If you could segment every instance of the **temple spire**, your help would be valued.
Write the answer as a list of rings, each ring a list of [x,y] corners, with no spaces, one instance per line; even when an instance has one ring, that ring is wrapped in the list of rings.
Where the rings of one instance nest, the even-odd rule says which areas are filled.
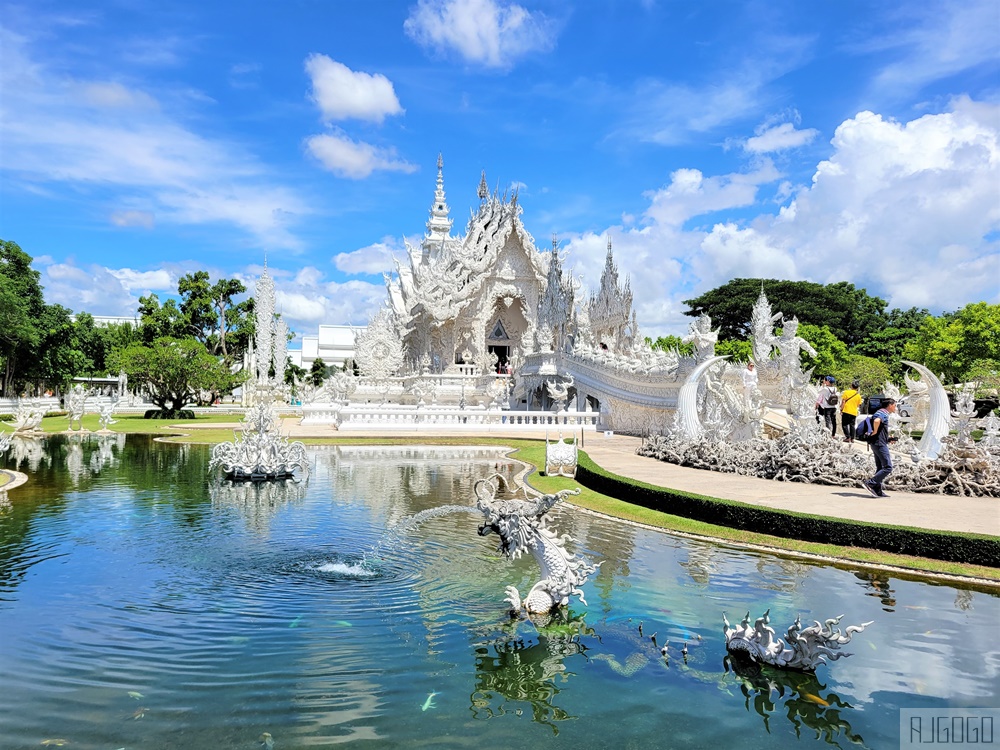
[[[449,208],[446,202],[443,181],[443,156],[439,153],[437,164],[438,173],[436,183],[435,198],[430,213],[430,217],[427,223],[427,240],[439,241],[450,238],[450,231],[453,223],[449,216]]]
[[[483,170],[481,174],[481,180],[478,187],[477,194],[481,201],[485,200],[489,195],[488,186],[486,181],[485,170]]]

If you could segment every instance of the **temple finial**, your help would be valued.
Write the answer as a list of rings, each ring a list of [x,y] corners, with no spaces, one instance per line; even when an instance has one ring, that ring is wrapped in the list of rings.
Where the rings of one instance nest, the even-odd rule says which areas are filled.
[[[557,241],[557,235],[554,231],[552,234],[552,244],[553,252],[557,251],[558,246]]]

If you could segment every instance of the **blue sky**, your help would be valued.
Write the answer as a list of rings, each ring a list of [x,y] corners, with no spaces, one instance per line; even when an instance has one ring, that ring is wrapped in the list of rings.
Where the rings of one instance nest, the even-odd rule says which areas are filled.
[[[525,224],[542,250],[551,246],[553,232],[575,273],[591,288],[598,283],[609,236],[622,273],[630,276],[641,329],[646,336],[685,331],[684,300],[741,275],[853,283],[897,306],[952,310],[972,301],[1000,302],[1000,1],[946,2],[747,2],[420,0],[413,2],[252,1],[0,3],[0,234],[34,256],[50,301],[97,314],[132,314],[142,293],[175,293],[178,276],[196,269],[252,281],[266,255],[284,312],[297,334],[314,333],[318,323],[365,323],[385,298],[382,274],[422,235],[433,196],[438,152],[444,155],[445,189],[457,232],[464,228],[483,169],[491,188],[518,190]]]

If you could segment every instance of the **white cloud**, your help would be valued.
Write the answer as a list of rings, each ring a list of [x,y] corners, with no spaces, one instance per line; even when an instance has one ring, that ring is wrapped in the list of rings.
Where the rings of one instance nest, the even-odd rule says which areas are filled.
[[[177,119],[175,108],[160,108],[153,94],[118,82],[73,79],[51,71],[30,57],[28,40],[0,28],[0,42],[4,47],[4,64],[0,70],[0,125],[4,146],[3,173],[29,183],[72,186],[98,186],[113,193],[112,203],[141,204],[161,221],[189,224],[229,224],[249,233],[259,245],[296,250],[302,245],[290,230],[296,217],[311,212],[307,204],[290,188],[278,184],[253,154],[227,141],[203,137]]]
[[[417,171],[416,166],[398,158],[394,148],[379,148],[368,143],[355,141],[341,134],[328,133],[309,137],[306,141],[307,150],[326,168],[340,176],[353,179],[363,179],[375,171],[395,171],[409,173]]]
[[[338,270],[348,274],[366,274],[373,275],[394,271],[394,255],[403,253],[404,250],[393,237],[385,237],[382,241],[351,252],[339,253],[333,257],[333,263]]]
[[[770,161],[765,160],[756,171],[749,173],[736,173],[705,178],[698,169],[678,169],[671,176],[671,183],[664,188],[646,194],[650,199],[650,207],[644,212],[647,219],[662,225],[680,226],[689,219],[715,211],[751,205],[755,201],[759,185],[777,180],[781,176]]]
[[[894,48],[900,50],[900,57],[882,69],[874,79],[875,89],[901,94],[918,90],[926,84],[984,65],[997,63],[1000,59],[1000,47],[997,43],[997,30],[1000,17],[995,0],[965,0],[961,2],[944,2],[920,3],[907,6],[907,10],[918,17],[910,28],[894,28],[891,35],[881,36],[870,43],[869,47],[880,50]]]
[[[748,139],[744,147],[746,151],[753,153],[770,153],[799,147],[810,142],[819,134],[819,130],[811,129],[797,130],[793,123],[787,122],[767,129]]]
[[[111,224],[121,227],[130,227],[134,226],[152,229],[154,225],[154,215],[152,212],[139,210],[120,210],[112,213],[110,217]]]
[[[384,303],[386,294],[384,285],[354,280],[342,283],[326,281],[324,273],[315,267],[306,266],[293,275],[278,269],[268,268],[275,284],[276,306],[296,335],[314,335],[319,324],[366,325],[369,319]],[[252,288],[255,279],[244,279],[250,282],[247,287]]]
[[[383,75],[353,71],[341,63],[321,54],[312,54],[305,60],[305,68],[312,80],[312,99],[319,107],[325,122],[348,119],[357,119],[381,123],[387,115],[398,115],[404,112],[397,98],[391,81]]]
[[[707,176],[694,169],[677,170],[666,187],[645,194],[650,204],[635,226],[570,238],[564,246],[571,251],[569,262],[581,270],[586,284],[596,290],[603,267],[608,233],[614,239],[614,255],[623,278],[629,275],[643,335],[682,334],[689,322],[682,302],[737,277],[772,277],[831,283],[847,280],[887,300],[892,307],[925,307],[936,312],[952,310],[974,301],[1000,302],[1000,139],[1000,106],[959,98],[949,111],[899,123],[866,111],[841,123],[832,139],[829,157],[817,165],[811,184],[794,188],[783,182],[776,186],[776,193],[793,199],[775,212],[762,210],[772,199],[759,194],[762,185],[778,177],[773,167],[766,164],[753,173]],[[752,209],[757,217],[741,223],[728,218],[709,228],[684,228],[688,220],[708,212]]]
[[[114,271],[95,264],[79,267],[70,262],[52,263],[42,268],[40,281],[44,288],[47,303],[60,304],[72,310],[97,315],[128,316],[135,315],[138,303],[137,296],[130,291],[127,282],[117,277]]]
[[[420,0],[404,23],[405,32],[420,45],[441,53],[456,53],[467,62],[479,64],[492,68],[508,68],[516,61],[535,52],[547,52],[553,48],[558,30],[556,22],[540,13],[532,13],[519,5],[501,0]]]
[[[138,271],[130,268],[114,269],[104,268],[103,270],[109,273],[117,279],[125,290],[129,292],[140,291],[143,295],[152,292],[161,292],[176,293],[178,280],[175,276],[165,269],[150,271]]]

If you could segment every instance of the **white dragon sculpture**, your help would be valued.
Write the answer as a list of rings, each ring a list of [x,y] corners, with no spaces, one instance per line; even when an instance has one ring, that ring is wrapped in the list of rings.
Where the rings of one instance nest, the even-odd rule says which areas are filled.
[[[528,614],[546,614],[568,604],[571,595],[577,595],[582,603],[586,604],[581,587],[600,564],[589,564],[568,552],[564,544],[572,539],[567,535],[558,535],[548,527],[545,515],[552,507],[566,496],[580,494],[580,489],[564,490],[530,499],[515,499],[505,478],[498,473],[476,482],[475,489],[478,509],[484,514],[484,522],[479,528],[479,535],[484,536],[492,532],[500,537],[499,550],[510,559],[517,559],[526,552],[530,552],[541,567],[541,578],[522,599],[515,586],[507,586],[505,590],[512,614],[519,614],[523,608]],[[498,498],[503,493],[506,497]]]
[[[854,634],[862,631],[874,621],[863,623],[859,626],[848,626],[844,632],[834,628],[844,615],[826,620],[822,625],[816,620],[812,626],[802,629],[800,617],[788,628],[785,639],[776,638],[774,629],[769,626],[769,609],[751,625],[749,610],[738,627],[732,627],[723,612],[724,632],[727,651],[737,657],[744,656],[755,662],[783,668],[812,672],[822,664],[851,654],[839,652],[841,646],[851,641]]]

